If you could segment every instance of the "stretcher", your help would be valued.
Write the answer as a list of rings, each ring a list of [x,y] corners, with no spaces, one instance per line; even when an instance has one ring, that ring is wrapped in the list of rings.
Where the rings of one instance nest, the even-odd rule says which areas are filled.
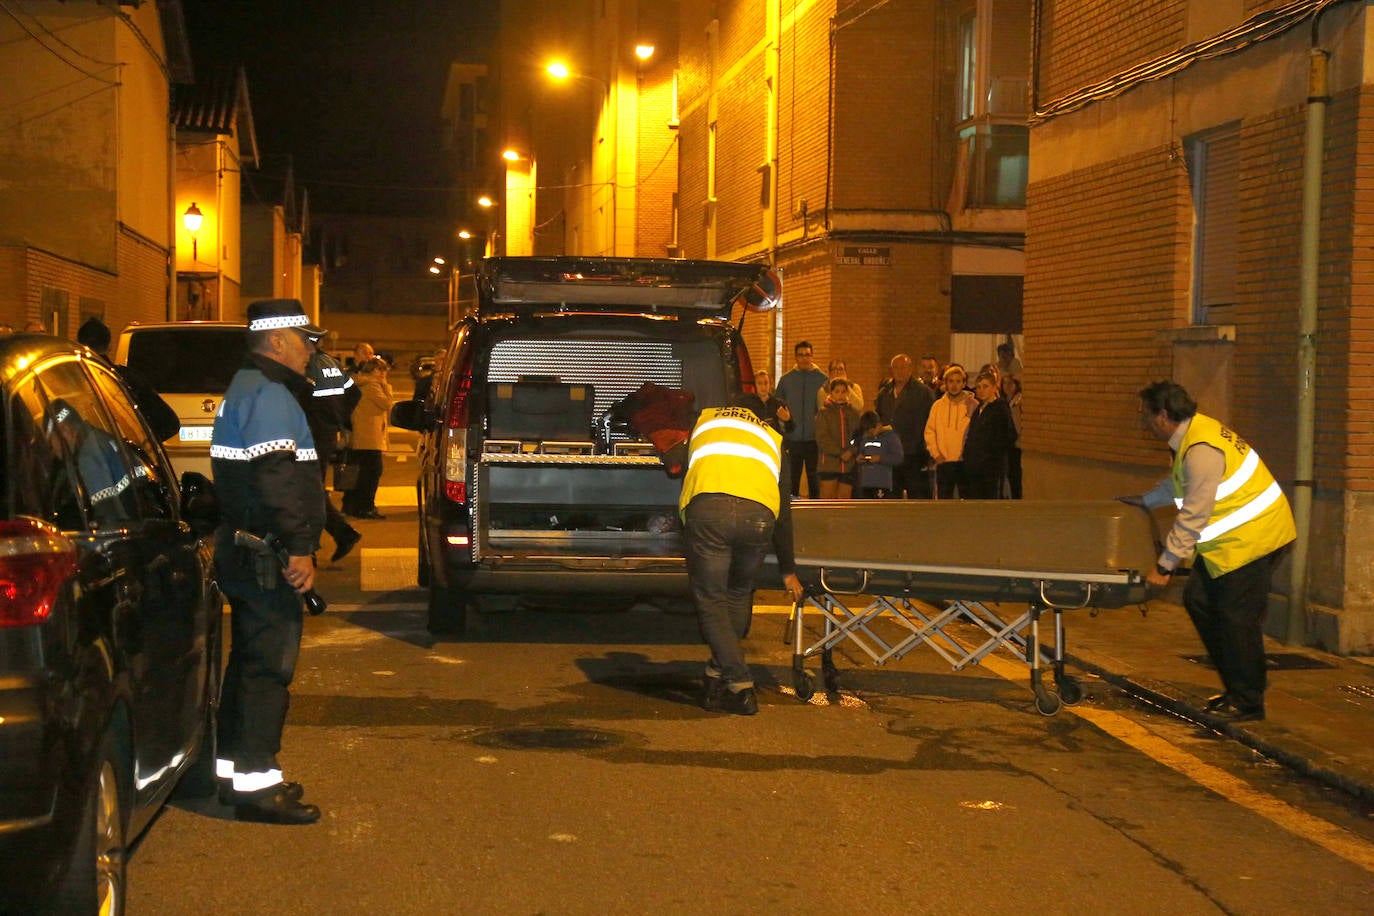
[[[931,647],[958,671],[1001,649],[1028,665],[1036,709],[1046,717],[1082,699],[1081,685],[1064,670],[1065,636],[1062,615],[1067,610],[1120,608],[1145,602],[1145,578],[1158,556],[1155,520],[1146,511],[1111,500],[1025,501],[809,500],[792,503],[797,574],[805,587],[805,596],[794,605],[785,641],[793,642],[793,685],[800,700],[809,700],[816,690],[804,661],[820,654],[826,690],[838,692],[838,673],[831,653],[839,643],[850,642],[881,666],[922,644]],[[806,611],[820,612],[824,624],[821,636],[806,645]],[[1052,642],[1042,640],[1041,623],[1047,613],[1052,617]],[[1026,606],[1008,620],[1003,605]],[[1046,665],[1053,674],[1053,689],[1043,676]],[[880,618],[896,624],[879,632]]]

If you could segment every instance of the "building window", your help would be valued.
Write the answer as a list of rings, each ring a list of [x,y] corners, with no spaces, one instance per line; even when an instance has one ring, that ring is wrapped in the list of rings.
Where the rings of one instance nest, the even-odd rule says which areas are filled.
[[[1185,139],[1185,152],[1190,181],[1194,215],[1192,255],[1192,315],[1194,324],[1226,323],[1226,309],[1236,304],[1237,240],[1238,222],[1239,124],[1232,125]]]
[[[977,68],[977,18],[975,13],[969,12],[961,16],[959,24],[958,63],[958,104],[960,121],[967,121],[979,114]]]

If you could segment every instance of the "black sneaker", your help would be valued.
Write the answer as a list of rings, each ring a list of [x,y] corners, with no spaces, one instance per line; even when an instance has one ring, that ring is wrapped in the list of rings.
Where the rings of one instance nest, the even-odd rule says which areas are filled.
[[[703,678],[702,689],[700,701],[703,709],[713,710],[719,701],[721,693],[726,690],[725,681],[719,677],[712,677],[708,675]]]
[[[706,708],[711,711],[727,713],[737,715],[755,715],[759,711],[755,689],[750,687],[736,692],[728,689],[721,690]]]

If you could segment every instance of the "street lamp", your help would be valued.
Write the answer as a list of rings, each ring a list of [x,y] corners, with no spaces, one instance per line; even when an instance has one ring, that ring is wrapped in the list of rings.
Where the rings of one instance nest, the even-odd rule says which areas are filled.
[[[194,201],[183,214],[183,224],[186,230],[191,234],[193,243],[193,262],[198,260],[198,242],[196,235],[203,223],[203,214]]]

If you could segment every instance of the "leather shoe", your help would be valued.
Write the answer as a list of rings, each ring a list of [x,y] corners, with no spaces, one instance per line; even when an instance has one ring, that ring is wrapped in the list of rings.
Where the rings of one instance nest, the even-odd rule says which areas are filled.
[[[234,808],[238,821],[286,825],[302,825],[316,822],[320,817],[321,811],[316,805],[302,803],[297,799],[289,798],[285,783],[252,793],[240,793]]]
[[[1229,703],[1229,695],[1225,693],[1221,693],[1209,697],[1204,706],[1205,711],[1211,713],[1221,708]]]
[[[1224,722],[1239,723],[1264,720],[1265,716],[1264,707],[1238,707],[1228,700],[1216,708],[1209,711],[1211,716]]]
[[[347,532],[343,533],[336,541],[336,549],[331,558],[331,562],[338,562],[351,552],[361,539],[361,534],[350,527]]]
[[[233,806],[243,799],[256,793],[240,793],[234,791],[232,780],[217,778],[217,794],[220,804],[226,806]],[[302,798],[305,790],[300,782],[285,782],[280,785],[281,791],[292,800],[298,800]],[[274,786],[274,790],[280,787]]]
[[[386,516],[380,513],[376,509],[372,509],[358,515],[357,518],[376,520],[385,520]]]
[[[721,712],[738,715],[755,715],[758,711],[758,704],[754,688],[750,687],[736,692],[728,689],[721,690],[719,694],[710,699],[710,704],[704,707],[710,711]]]

